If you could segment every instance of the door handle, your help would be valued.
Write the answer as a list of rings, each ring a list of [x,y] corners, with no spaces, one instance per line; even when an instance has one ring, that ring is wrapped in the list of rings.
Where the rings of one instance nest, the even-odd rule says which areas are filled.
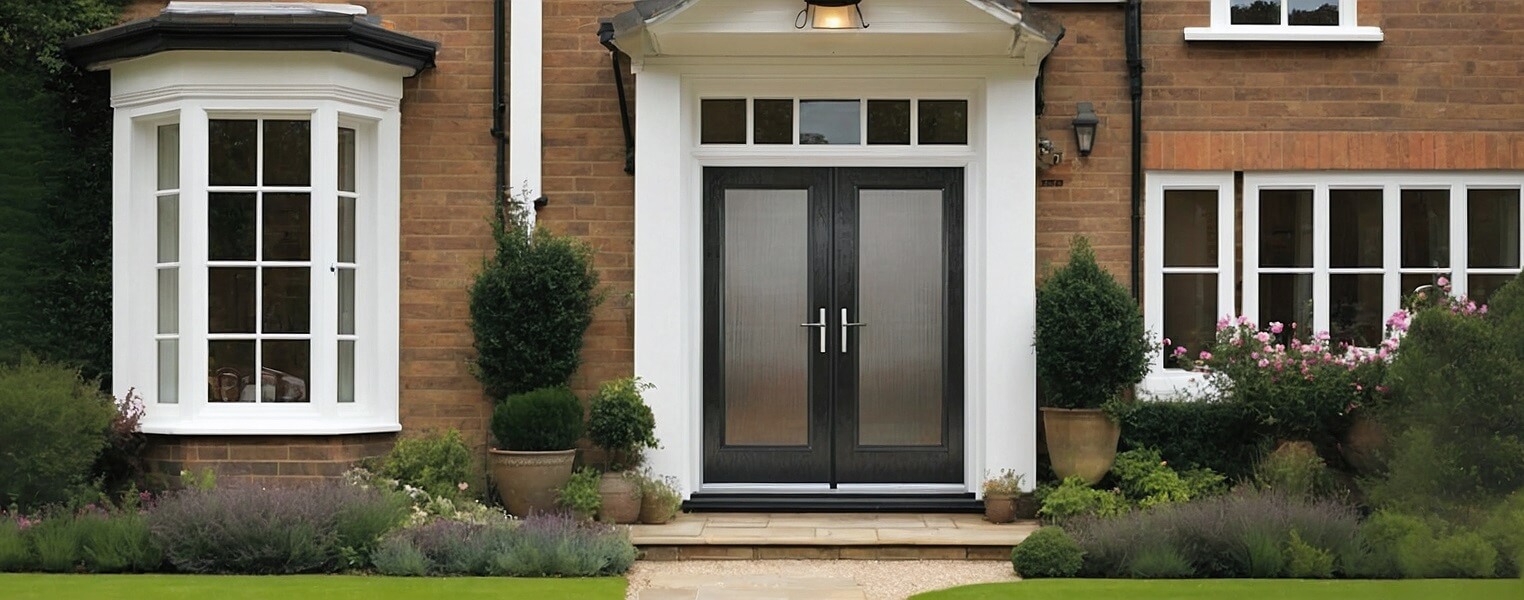
[[[812,323],[803,323],[799,325],[802,327],[815,327],[819,328],[820,337],[819,342],[819,353],[823,354],[827,352],[826,347],[826,327],[828,327],[826,316],[826,308],[820,307],[818,315],[818,322]]]
[[[841,353],[848,353],[848,334],[849,328],[866,326],[866,323],[854,322],[849,321],[848,308],[841,308]]]

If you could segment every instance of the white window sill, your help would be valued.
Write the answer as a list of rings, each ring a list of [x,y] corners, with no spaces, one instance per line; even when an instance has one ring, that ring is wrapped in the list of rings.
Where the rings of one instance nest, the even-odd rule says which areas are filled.
[[[144,423],[141,428],[142,433],[168,435],[352,435],[376,433],[393,433],[402,430],[398,422],[379,421],[369,422],[365,421],[349,423],[327,421],[319,423],[286,421],[275,419],[264,421],[249,419],[235,420],[200,420],[184,423]]]
[[[1215,389],[1207,380],[1206,374],[1178,369],[1158,369],[1145,377],[1136,388],[1138,398],[1147,401],[1163,401],[1195,399]]]
[[[1230,41],[1253,42],[1259,41],[1280,42],[1382,42],[1385,35],[1379,27],[1259,26],[1240,26],[1225,27],[1188,27],[1184,29],[1184,37],[1186,41]]]

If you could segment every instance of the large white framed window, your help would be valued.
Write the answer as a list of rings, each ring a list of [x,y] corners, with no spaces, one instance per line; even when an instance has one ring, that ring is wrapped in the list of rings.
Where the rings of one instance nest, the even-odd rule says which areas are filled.
[[[1298,334],[1327,330],[1335,341],[1370,347],[1380,342],[1385,318],[1400,308],[1403,297],[1444,277],[1451,282],[1454,294],[1485,302],[1489,294],[1521,271],[1524,223],[1520,210],[1524,174],[1442,173],[1282,173],[1244,175],[1244,313],[1259,323],[1300,323]]]
[[[1185,369],[1171,350],[1179,345],[1197,352],[1214,338],[1217,319],[1235,313],[1235,225],[1234,178],[1232,173],[1149,172],[1145,200],[1146,245],[1145,260],[1147,270],[1144,303],[1146,325],[1155,337],[1171,341],[1153,359],[1153,368],[1141,387],[1147,395],[1170,396],[1199,385],[1200,376]]]
[[[348,434],[398,430],[399,199],[398,193],[400,69],[374,67],[359,57],[317,52],[272,71],[268,55],[206,52],[161,55],[113,68],[117,123],[114,225],[114,380],[119,388],[135,387],[146,397],[144,432],[178,434]],[[174,62],[177,69],[168,77],[157,62]],[[150,275],[156,286],[137,285]]]
[[[1198,0],[1202,2],[1210,2],[1211,18],[1210,27],[1187,27],[1184,32],[1186,41],[1303,41],[1320,42],[1337,41],[1378,42],[1383,40],[1383,34],[1379,27],[1362,27],[1357,24],[1357,0]]]

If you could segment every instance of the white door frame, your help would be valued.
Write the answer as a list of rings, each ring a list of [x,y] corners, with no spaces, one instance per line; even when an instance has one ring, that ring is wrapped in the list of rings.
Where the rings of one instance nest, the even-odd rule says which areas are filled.
[[[960,167],[965,169],[965,483],[958,488],[977,493],[985,472],[1009,467],[1034,482],[1036,465],[1035,304],[1035,222],[1036,158],[1035,69],[1010,60],[919,61],[907,66],[904,59],[815,59],[808,62],[675,60],[648,58],[636,69],[635,296],[635,373],[657,387],[646,395],[655,413],[662,448],[649,452],[649,464],[657,473],[677,476],[684,494],[703,490],[702,335],[702,173],[705,166],[885,166]],[[699,97],[738,97],[757,94],[827,98],[967,98],[970,102],[970,145],[966,147],[790,146],[697,146]],[[736,486],[708,486],[709,491],[740,491]],[[931,491],[924,485],[882,491]]]

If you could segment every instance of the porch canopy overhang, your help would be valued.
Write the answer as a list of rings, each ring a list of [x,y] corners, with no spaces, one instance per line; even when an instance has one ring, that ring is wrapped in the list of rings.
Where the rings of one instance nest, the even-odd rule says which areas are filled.
[[[801,0],[637,0],[633,8],[610,19],[614,44],[637,62],[649,57],[874,57],[921,57],[1004,58],[1035,67],[1052,49],[1064,30],[1056,20],[1028,6],[1025,0],[864,0],[861,7],[871,27],[855,30],[802,30],[796,27],[797,14],[806,4]]]

